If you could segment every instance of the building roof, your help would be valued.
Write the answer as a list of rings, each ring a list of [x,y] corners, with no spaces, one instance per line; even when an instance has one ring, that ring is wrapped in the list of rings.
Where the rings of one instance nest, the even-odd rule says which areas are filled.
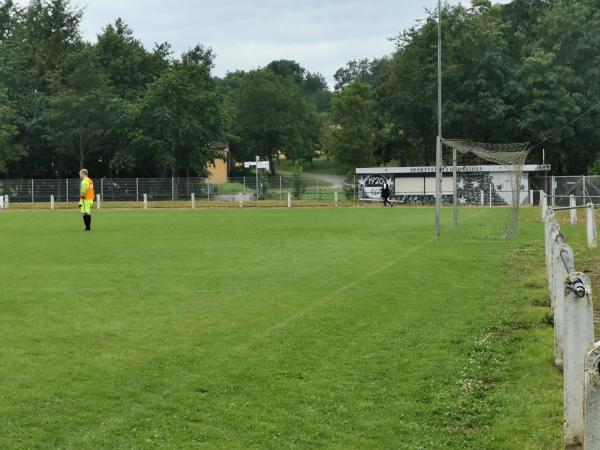
[[[414,174],[435,173],[435,166],[420,166],[416,167],[382,167],[360,168],[356,168],[356,174]],[[461,173],[472,172],[510,172],[514,171],[514,166],[510,165],[470,165],[468,166],[457,166],[457,172]],[[551,170],[551,166],[547,164],[541,165],[530,164],[523,166],[523,172],[547,172]],[[446,166],[442,168],[444,173],[452,173],[452,166]]]

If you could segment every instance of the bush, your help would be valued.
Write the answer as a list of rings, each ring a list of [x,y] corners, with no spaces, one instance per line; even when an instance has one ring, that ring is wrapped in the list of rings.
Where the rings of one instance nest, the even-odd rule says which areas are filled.
[[[302,172],[303,170],[301,161],[295,161],[292,168],[293,176],[292,186],[293,190],[293,194],[294,198],[299,199],[302,197],[306,190],[305,181],[302,176]]]

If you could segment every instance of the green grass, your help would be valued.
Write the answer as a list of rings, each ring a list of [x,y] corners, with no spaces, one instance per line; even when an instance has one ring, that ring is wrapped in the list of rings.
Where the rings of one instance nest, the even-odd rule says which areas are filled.
[[[525,210],[521,238],[509,241],[493,238],[495,224],[507,213],[501,209],[464,209],[460,233],[449,231],[450,210],[444,210],[444,235],[437,240],[432,237],[433,210],[426,208],[341,208],[337,209],[101,211],[93,216],[93,233],[84,233],[77,211],[7,211],[0,213],[0,362],[0,448],[173,448],[482,449],[561,449],[561,377],[552,366],[553,330],[542,321],[549,311],[531,304],[545,296],[541,226],[537,210]]]

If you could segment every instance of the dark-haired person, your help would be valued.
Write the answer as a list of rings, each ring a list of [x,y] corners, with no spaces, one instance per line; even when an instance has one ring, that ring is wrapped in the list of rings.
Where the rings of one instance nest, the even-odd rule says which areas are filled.
[[[393,208],[393,204],[389,201],[390,194],[390,190],[388,185],[386,181],[382,187],[381,194],[381,198],[383,199],[383,203],[384,207],[386,207],[388,203]]]

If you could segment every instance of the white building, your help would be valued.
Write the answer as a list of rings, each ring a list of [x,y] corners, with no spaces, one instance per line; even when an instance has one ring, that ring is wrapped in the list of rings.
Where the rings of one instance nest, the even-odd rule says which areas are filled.
[[[435,193],[435,166],[424,167],[387,167],[357,168],[358,195],[360,201],[379,201],[381,197],[381,187],[387,182],[391,192],[392,200],[402,203],[413,204],[433,204]],[[458,166],[457,171],[457,188],[459,203],[469,205],[477,205],[483,203],[497,205],[511,205],[515,182],[515,171],[513,166],[507,165],[478,165],[476,166]],[[550,169],[550,165],[524,165],[519,187],[521,204],[527,204],[529,200],[529,177],[533,174],[545,175]],[[452,167],[444,167],[443,172],[442,192],[444,203],[451,203],[453,194]]]

